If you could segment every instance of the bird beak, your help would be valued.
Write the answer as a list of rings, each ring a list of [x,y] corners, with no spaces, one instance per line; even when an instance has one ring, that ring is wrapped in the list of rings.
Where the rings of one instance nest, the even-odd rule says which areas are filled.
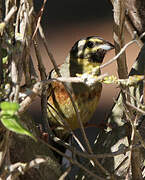
[[[114,45],[109,42],[105,42],[105,43],[100,45],[100,48],[105,49],[103,50],[108,51],[114,49]]]

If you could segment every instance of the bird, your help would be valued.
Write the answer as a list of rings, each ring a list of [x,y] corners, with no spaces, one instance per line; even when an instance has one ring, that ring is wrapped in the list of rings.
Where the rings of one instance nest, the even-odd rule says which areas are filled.
[[[81,120],[84,125],[90,120],[96,109],[101,95],[102,87],[102,82],[95,82],[90,86],[82,82],[67,82],[63,83],[58,81],[52,81],[49,85],[49,91],[47,100],[48,104],[47,111],[49,122],[57,137],[61,139],[66,139],[71,130],[75,130],[80,127],[75,110],[74,109],[72,102],[68,93],[65,86],[66,85],[70,92],[78,112]],[[74,44],[69,53],[64,63],[58,66],[58,70],[61,77],[69,78],[70,77],[76,77],[81,76],[85,74],[89,74],[94,71],[95,68],[100,67],[107,52],[115,47],[109,42],[98,36],[88,36],[90,37],[83,38],[79,40]],[[48,79],[59,78],[57,73],[54,68],[50,73]],[[96,72],[98,76],[101,74],[100,70]]]

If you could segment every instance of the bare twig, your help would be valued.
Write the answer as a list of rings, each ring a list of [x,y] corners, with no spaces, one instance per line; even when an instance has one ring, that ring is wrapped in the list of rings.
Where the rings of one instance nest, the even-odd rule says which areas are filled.
[[[47,93],[46,93],[48,89],[48,85],[47,88],[44,84],[42,88],[41,99],[41,103],[42,119],[42,124],[43,130],[49,134],[50,136],[51,132],[48,121],[47,110]],[[38,42],[37,34],[34,41],[34,46],[37,59],[38,64],[38,68],[40,73],[41,80],[44,81],[47,79],[45,67],[44,67],[42,59],[40,52],[39,46],[37,42]]]
[[[127,112],[126,110],[126,114],[128,114],[129,119],[131,126],[132,129],[131,136],[130,142],[131,140],[130,147],[131,148],[130,151],[128,159],[130,160],[128,160],[129,164],[127,170],[127,174],[125,180],[129,180],[128,179],[129,170],[132,164],[131,162],[132,158],[132,154],[133,148],[132,148],[134,143],[135,133],[135,129],[134,124],[132,119],[130,119],[129,115],[129,113],[127,113]]]
[[[4,22],[7,24],[8,23],[10,19],[17,10],[17,7],[15,6],[13,6],[10,10],[5,18],[4,17]]]
[[[93,84],[102,80],[109,75],[106,73],[99,76],[95,76],[97,77],[93,76],[89,75],[89,74],[84,77],[65,77],[51,78],[50,81],[54,81],[67,82],[68,82],[83,83],[89,86],[91,86]]]
[[[47,146],[51,149],[59,154],[69,160],[71,164],[78,166],[78,167],[86,172],[93,177],[94,177],[99,180],[105,180],[105,179],[100,177],[89,170],[82,165],[78,162],[75,160],[74,160],[70,157],[60,151],[54,147],[47,143],[43,142],[43,143],[47,144],[45,145]],[[40,141],[42,141],[41,139]]]
[[[10,96],[10,100],[13,101],[13,100],[17,102],[18,102],[18,95],[19,91],[17,90],[19,90],[18,77],[18,71],[17,64],[15,60],[16,59],[13,59],[11,65],[11,77],[13,85],[14,85],[13,90]]]
[[[114,22],[113,35],[115,47],[115,51],[117,55],[118,54],[123,46],[124,46],[124,30],[125,14],[125,4],[124,4],[125,2],[121,0],[116,0],[116,2],[115,0],[113,4],[114,10]],[[126,57],[125,51],[117,58],[118,70],[118,74],[120,79],[124,79],[127,78],[128,74],[127,68]]]
[[[36,97],[37,96],[41,93],[42,89],[42,85],[44,85],[40,82],[39,82],[35,84],[30,94],[29,93],[29,97],[28,95],[25,100],[23,100],[20,104],[19,114],[21,114],[26,111],[26,110],[34,100]]]
[[[85,83],[86,80],[83,79],[79,77],[69,78],[61,77],[57,77],[59,78],[56,78],[45,80],[38,82],[35,84],[34,85],[31,91],[32,92],[28,94],[26,98],[26,99],[23,100],[20,104],[21,107],[20,108],[19,113],[23,113],[25,110],[26,112],[26,110],[35,99],[35,97],[40,95],[43,89],[42,87],[45,86],[49,86],[47,85],[54,81],[67,82],[78,82],[78,83],[80,82]],[[93,79],[97,82],[101,80],[108,75],[106,74],[102,74],[104,75],[99,76],[96,78]],[[63,119],[62,117],[61,119]]]
[[[137,179],[141,180],[143,179],[141,166],[142,166],[141,150],[139,149],[135,149],[137,150],[132,149],[131,163],[132,175],[133,179]],[[134,135],[133,144],[137,143],[138,141],[139,143],[139,139],[136,133],[137,132],[136,130],[136,126],[132,127],[134,128]],[[135,125],[138,118],[138,116],[136,116],[135,123]]]
[[[132,168],[132,175],[134,179],[139,178],[137,179],[142,179],[142,174],[140,166],[141,166],[140,162],[141,162],[140,154],[140,150],[139,149],[135,150],[132,148],[135,143],[138,143],[138,139],[136,135],[136,127],[137,121],[139,117],[139,114],[137,114],[135,118],[135,116],[133,116],[132,112],[132,108],[128,107],[127,108],[127,103],[125,103],[124,106],[126,110],[125,109],[125,113],[128,118],[127,118],[129,121],[131,125],[131,130],[130,147],[131,149],[129,155],[129,161],[128,159],[129,164],[127,170],[126,178],[124,179],[128,180],[130,167]]]
[[[66,171],[60,176],[62,177],[59,177],[59,180],[65,180],[66,176],[68,175],[71,170],[71,167],[68,167]]]
[[[1,140],[0,145],[0,166],[2,166],[4,160],[9,147],[9,143],[10,131],[6,130],[8,131],[6,131],[2,133],[4,138]]]
[[[143,111],[143,110],[139,108],[127,101],[126,102],[127,106],[128,105],[139,112],[145,115],[145,111]]]
[[[47,158],[43,157],[39,157],[37,158],[36,158],[27,163],[23,163],[19,162],[14,164],[9,165],[6,170],[7,170],[7,179],[16,179],[19,175],[23,174],[30,169],[36,167],[41,164],[44,163],[46,163],[50,161],[50,159],[46,157]]]
[[[128,157],[125,157],[116,168],[115,167],[114,173],[118,171],[119,170],[122,165],[123,167],[123,165],[128,159]]]
[[[32,41],[33,40],[40,25],[40,23],[44,10],[45,5],[47,0],[44,0],[41,8],[39,14],[36,27],[32,37]]]
[[[106,158],[118,156],[122,154],[125,154],[132,149],[138,149],[142,147],[142,145],[140,144],[131,146],[133,147],[131,148],[130,146],[122,149],[120,149],[117,151],[111,153],[97,154],[91,154],[93,155],[86,153],[88,152],[81,152],[76,149],[75,148],[71,146],[67,143],[56,137],[55,136],[54,141],[57,143],[63,146],[67,149],[71,151],[73,153],[74,151],[76,155],[81,156],[84,158],[89,159],[97,158],[96,159]]]
[[[37,44],[38,40],[38,37],[34,42],[34,46],[37,59],[38,64],[38,68],[40,73],[41,80],[46,80],[46,76],[47,78],[46,73],[46,72],[45,68],[43,64],[42,58],[40,53],[40,49],[38,43]]]
[[[86,151],[82,144],[76,136],[77,135],[73,134],[72,135],[74,139],[77,143],[82,151],[85,152],[86,152]]]
[[[143,146],[144,150],[145,148],[145,143],[140,134],[138,130],[136,128],[136,134],[140,141],[142,146]]]
[[[144,18],[145,20],[145,15],[144,11],[145,7],[144,1],[140,0],[126,0],[125,2],[126,16],[125,25],[127,24],[127,26],[126,27],[130,34],[132,35],[133,32],[136,31],[138,36],[140,36],[140,35],[145,29]],[[141,48],[144,42],[144,38],[138,41],[140,46]]]
[[[134,32],[136,32],[137,39],[137,43],[140,48],[144,45],[143,44],[141,40],[140,40],[138,35],[135,29],[130,21],[126,15],[125,21],[125,25],[128,31],[131,36],[131,38],[134,38]]]
[[[143,33],[138,37],[137,38],[136,34],[134,34],[134,38],[123,46],[119,52],[119,53],[115,55],[117,56],[115,56],[104,64],[100,66],[100,70],[101,69],[111,64],[115,61],[117,60],[117,59],[127,48],[129,46],[136,42],[145,36],[145,32]]]
[[[132,40],[123,46],[123,47],[117,55],[110,60],[104,64],[100,66],[100,70],[101,69],[109,65],[115,61],[116,61],[119,56],[125,51],[127,47],[136,42],[136,39],[134,39]]]
[[[55,70],[57,73],[58,75],[59,73],[59,77],[60,76],[58,68],[54,58],[48,47],[45,35],[44,34],[43,30],[41,26],[39,26],[39,30],[40,36],[42,39],[43,44],[51,61],[53,65]]]
[[[139,100],[134,96],[130,93],[128,92],[124,89],[123,91],[128,95],[141,107],[143,106],[143,105],[140,100]],[[129,103],[131,104],[130,101]],[[132,105],[133,105],[133,104],[132,103]]]
[[[10,10],[6,16],[3,23],[2,21],[0,24],[0,36],[2,34],[5,27],[8,23],[12,16],[13,16],[17,9],[18,8],[14,5]]]

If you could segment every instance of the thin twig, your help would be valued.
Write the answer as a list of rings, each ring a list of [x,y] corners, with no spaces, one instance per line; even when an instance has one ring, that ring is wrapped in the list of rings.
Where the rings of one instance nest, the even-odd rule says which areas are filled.
[[[136,134],[139,139],[139,140],[141,143],[141,144],[145,150],[145,145],[144,138],[143,140],[138,130],[136,128]]]
[[[85,149],[82,144],[79,140],[77,136],[76,138],[76,135],[73,133],[72,135],[74,139],[77,143],[82,151],[85,152],[86,152]]]
[[[136,42],[136,39],[134,39],[132,40],[126,44],[124,46],[117,55],[108,61],[104,64],[100,66],[100,70],[101,69],[107,66],[116,61],[119,56],[125,51],[127,47]]]
[[[46,157],[47,158],[41,157],[40,158],[36,158],[27,163],[23,163],[19,162],[14,164],[12,164],[5,169],[9,172],[6,172],[10,174],[8,175],[7,173],[7,179],[16,179],[19,175],[23,174],[29,170],[30,169],[35,167],[39,167],[37,166],[43,163],[46,163],[50,161],[50,159]]]
[[[87,77],[86,75],[86,78],[80,77],[65,77],[51,78],[50,81],[54,81],[67,82],[83,83],[89,86],[90,85],[91,87],[91,82],[89,81],[93,81],[92,85],[93,84],[97,82],[101,81],[106,77],[109,75],[106,73],[101,75],[100,75],[96,77],[94,76],[89,76],[89,73]]]
[[[64,153],[59,150],[51,145],[47,143],[45,143],[45,142],[40,139],[40,142],[41,140],[43,144],[44,142],[46,145],[47,146],[51,149],[59,154],[69,160],[71,164],[78,166],[78,167],[86,172],[93,177],[94,177],[98,180],[105,180],[105,179],[100,177],[89,170],[83,166],[78,162],[77,161],[72,159],[72,158],[68,156]]]
[[[17,7],[14,5],[10,10],[6,16],[3,22],[0,23],[0,36],[1,34],[2,36],[4,29],[14,14],[17,10]]]
[[[124,89],[123,91],[127,94],[134,100],[135,100],[135,101],[141,108],[143,105],[140,100],[139,100],[134,96],[130,93],[128,92]]]
[[[23,113],[25,110],[26,112],[26,110],[35,99],[35,97],[40,95],[42,91],[43,88],[42,87],[51,83],[54,81],[65,82],[79,82],[77,83],[81,82],[84,83],[86,82],[79,77],[73,78],[57,77],[59,78],[55,78],[42,81],[38,82],[35,84],[34,85],[31,91],[31,93],[29,93],[25,99],[20,103],[20,107],[21,106],[19,110],[19,113]],[[99,76],[96,78],[94,78],[96,82],[101,80],[108,75],[106,74]]]
[[[85,152],[86,151],[79,139],[78,139],[73,131],[70,126],[68,122],[65,120],[64,119],[61,114],[62,113],[58,113],[60,112],[58,111],[52,106],[50,106],[52,105],[48,103],[48,107],[49,105],[51,109],[52,108],[59,117],[61,120],[61,122],[59,121],[57,122],[62,124],[59,125],[64,125],[66,127],[70,134],[72,134],[72,135],[74,139],[82,150],[83,151]],[[56,137],[53,137],[53,140],[57,142],[58,141],[60,141],[60,139]]]
[[[38,18],[36,27],[34,32],[32,36],[32,40],[33,40],[35,36],[40,25],[40,23],[44,10],[45,5],[47,0],[44,0],[41,8],[39,12],[39,17]]]
[[[47,79],[45,67],[43,63],[42,58],[40,51],[39,45],[38,42],[38,38],[35,38],[34,42],[33,40],[34,44],[33,42],[34,46],[35,52],[37,59],[38,65],[38,69],[40,73],[41,81],[43,81]]]
[[[69,167],[68,167],[64,173],[59,177],[59,180],[65,180],[66,176],[68,175],[71,170],[71,166]]]
[[[130,167],[131,167],[133,166],[135,162],[133,160],[133,146],[135,142],[135,140],[136,134],[135,136],[136,129],[135,125],[138,118],[138,116],[134,117],[133,112],[132,114],[132,110],[129,106],[128,107],[126,102],[125,102],[124,106],[126,117],[127,115],[127,118],[129,121],[131,125],[131,131],[130,146],[130,153],[128,157],[128,161],[129,163],[126,173],[127,173],[125,179],[126,180],[128,180],[129,173]]]
[[[7,24],[13,15],[17,10],[17,7],[14,5],[10,10],[4,19],[4,23]]]
[[[100,70],[101,69],[111,64],[117,60],[117,59],[127,48],[129,46],[136,42],[145,36],[145,32],[143,33],[138,37],[137,38],[135,33],[134,36],[133,40],[130,41],[122,47],[119,53],[104,64],[100,66]]]
[[[47,108],[47,97],[46,93],[47,95],[48,85],[47,88],[44,84],[42,87],[41,99],[41,103],[42,119],[42,123],[43,131],[47,132],[50,135],[52,133],[50,128],[49,125],[48,121]],[[38,40],[37,35],[35,36],[34,45],[35,51],[37,59],[38,64],[38,68],[40,73],[41,80],[44,81],[47,79],[45,67],[44,67],[41,55],[39,46],[37,42],[38,42]]]
[[[2,166],[3,162],[5,159],[5,157],[7,153],[9,146],[10,140],[9,142],[10,135],[10,131],[8,130],[6,130],[3,134],[4,139],[3,137],[0,143],[0,150],[1,148],[0,152],[1,150],[0,161],[0,166]]]
[[[35,100],[36,96],[37,96],[41,93],[42,89],[42,85],[44,85],[40,82],[37,82],[33,87],[33,88],[30,94],[28,95],[30,96],[28,96],[20,103],[19,114],[21,114],[27,110],[27,109],[34,100]]]
[[[123,165],[128,159],[128,157],[125,157],[117,167],[115,168],[114,173],[118,171],[121,166],[123,166]]]
[[[40,24],[39,29],[40,36],[42,39],[42,41],[48,55],[53,65],[55,70],[57,73],[58,75],[59,73],[59,71],[55,60],[52,54],[49,50],[45,36],[42,28]]]
[[[131,161],[132,177],[134,179],[142,179],[142,176],[141,163],[142,162],[141,153],[140,149],[135,149],[137,150],[132,149],[131,154]],[[137,115],[134,121],[134,127],[133,125],[134,131],[134,136],[132,144],[138,143],[139,141],[139,139],[136,133],[137,133],[136,128],[137,121],[139,117],[139,113],[137,113]]]
[[[118,1],[114,1],[113,5],[114,11],[114,16],[113,33],[113,37],[114,41],[115,49],[116,54],[118,54],[125,43],[124,42],[124,30],[125,14],[125,2],[121,0],[116,0]],[[127,78],[128,74],[126,59],[126,55],[125,50],[117,59],[117,67],[118,75],[120,79],[123,79]]]
[[[135,28],[133,27],[132,23],[131,23],[129,18],[128,15],[126,15],[125,20],[125,24],[126,28],[131,36],[131,38],[135,38],[134,37],[135,32],[138,40],[137,41],[138,46],[141,48],[143,45],[142,41],[140,40]]]
[[[18,83],[18,71],[17,64],[15,60],[15,55],[14,55],[11,65],[11,76],[12,82],[14,86],[13,87],[13,91],[11,93],[10,98],[12,102],[13,100],[17,102],[18,102],[18,93],[20,92],[15,90],[20,88],[17,87],[19,86]]]
[[[63,146],[67,149],[71,151],[73,153],[75,150],[75,154],[79,156],[82,156],[83,158],[90,159],[96,158],[97,159],[113,157],[123,154],[124,154],[131,150],[131,147],[130,146],[122,149],[120,149],[117,151],[110,153],[96,154],[92,154],[92,155],[85,152],[81,152],[76,149],[73,147],[72,147],[67,143],[56,137],[54,139],[55,142]],[[138,149],[142,147],[142,145],[140,144],[138,145],[134,145],[133,144],[132,149]]]
[[[145,111],[143,111],[143,110],[139,108],[127,101],[126,102],[127,106],[128,105],[139,112],[145,115]]]

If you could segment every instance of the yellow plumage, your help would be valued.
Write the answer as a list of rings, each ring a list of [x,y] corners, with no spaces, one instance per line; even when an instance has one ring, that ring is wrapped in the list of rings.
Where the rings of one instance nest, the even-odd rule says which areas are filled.
[[[85,73],[90,74],[99,67],[102,62],[106,52],[113,48],[113,45],[106,41],[101,38],[94,36],[82,39],[76,42],[72,48],[67,58],[65,63],[58,67],[60,73],[62,77],[75,77],[83,75]],[[48,116],[50,123],[54,128],[55,131],[58,136],[63,136],[69,132],[68,126],[73,130],[79,128],[79,124],[72,103],[66,90],[62,83],[58,82],[53,82],[50,86],[50,94],[48,98]],[[70,91],[72,96],[81,118],[81,120],[85,125],[89,121],[95,111],[101,94],[102,86],[100,82],[95,83],[90,87],[83,83],[70,83],[66,83],[66,84]],[[50,74],[49,78],[54,78],[58,77],[54,69]],[[96,75],[100,75],[100,70],[96,71]]]

